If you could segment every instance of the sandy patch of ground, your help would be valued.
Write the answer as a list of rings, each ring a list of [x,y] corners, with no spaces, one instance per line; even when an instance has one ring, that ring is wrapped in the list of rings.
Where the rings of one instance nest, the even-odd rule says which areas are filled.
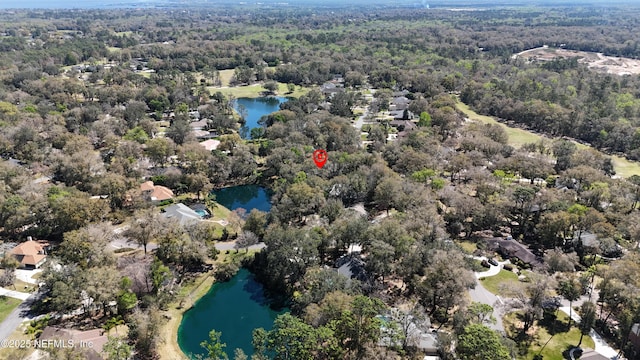
[[[559,48],[551,48],[543,45],[543,47],[527,50],[519,53],[512,56],[512,58],[522,58],[528,61],[549,61],[555,58],[566,58],[579,57],[578,62],[585,64],[591,69],[617,75],[625,75],[640,74],[640,60],[618,57],[607,56],[601,53],[570,50]]]

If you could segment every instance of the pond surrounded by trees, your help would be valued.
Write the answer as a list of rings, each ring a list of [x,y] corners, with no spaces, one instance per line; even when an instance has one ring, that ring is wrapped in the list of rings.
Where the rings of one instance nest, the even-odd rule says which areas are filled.
[[[241,130],[242,138],[251,138],[250,133],[251,129],[262,127],[258,122],[262,116],[267,115],[280,110],[280,104],[289,100],[285,97],[268,96],[270,97],[248,98],[236,98],[235,109],[240,112],[239,108],[240,104],[246,111],[244,130]]]
[[[216,202],[232,211],[242,208],[246,210],[247,214],[254,208],[261,211],[268,212],[271,210],[271,195],[267,189],[258,185],[241,185],[221,189],[212,192],[215,196]]]
[[[208,340],[208,334],[213,329],[222,333],[221,342],[226,343],[225,351],[232,359],[235,348],[241,348],[249,357],[253,354],[252,341],[252,333],[254,329],[261,327],[270,330],[276,317],[280,314],[285,313],[289,309],[282,309],[278,311],[271,309],[269,299],[265,297],[262,285],[256,281],[251,273],[246,269],[242,268],[230,281],[223,283],[217,283],[200,299],[184,315],[178,331],[178,342],[181,350],[191,358],[195,358],[196,354],[208,355],[200,345],[202,341]]]

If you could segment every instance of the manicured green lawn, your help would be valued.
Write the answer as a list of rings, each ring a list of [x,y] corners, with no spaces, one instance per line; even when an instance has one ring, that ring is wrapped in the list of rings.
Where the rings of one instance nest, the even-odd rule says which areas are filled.
[[[518,277],[514,272],[505,270],[501,270],[497,275],[484,278],[481,279],[482,285],[488,290],[494,294],[499,295],[505,291],[500,291],[503,285],[508,288],[512,285],[519,282]]]
[[[573,324],[571,330],[567,332],[567,327],[568,315],[558,310],[555,324],[541,322],[536,323],[534,328],[535,332],[530,346],[526,355],[517,357],[518,359],[527,360],[531,360],[542,350],[541,354],[545,360],[564,360],[562,353],[570,347],[578,344],[581,335],[579,329]],[[505,316],[504,323],[507,329],[517,321],[517,313],[512,313]],[[595,345],[592,339],[588,335],[584,335],[581,347],[594,349]],[[553,337],[550,332],[554,332]]]
[[[486,124],[488,123],[492,124],[496,124],[502,127],[506,132],[509,138],[509,144],[517,148],[527,143],[534,143],[539,141],[544,138],[537,134],[518,128],[512,128],[499,122],[492,117],[479,114],[470,109],[468,105],[467,105],[459,101],[456,104],[457,109],[463,112],[469,119]]]
[[[232,95],[237,98],[251,98],[260,97],[265,90],[261,83],[243,86],[219,88],[217,87],[208,87],[211,94],[215,94],[218,91],[225,95]],[[288,93],[287,84],[282,83],[278,83],[279,87],[277,96],[298,97],[307,93],[311,89],[298,86],[296,86],[294,93]]]
[[[0,323],[21,303],[21,300],[3,296],[0,296]]]
[[[542,139],[550,140],[550,139],[542,136],[522,129],[509,127],[488,116],[478,114],[469,108],[469,106],[459,101],[456,104],[457,109],[464,113],[469,119],[485,123],[496,124],[504,128],[509,138],[509,144],[517,148],[527,143],[532,143],[540,141]],[[624,158],[615,155],[611,156],[616,174],[625,178],[635,174],[640,176],[640,163],[630,161]],[[587,148],[588,146],[578,143],[576,143],[578,148]]]

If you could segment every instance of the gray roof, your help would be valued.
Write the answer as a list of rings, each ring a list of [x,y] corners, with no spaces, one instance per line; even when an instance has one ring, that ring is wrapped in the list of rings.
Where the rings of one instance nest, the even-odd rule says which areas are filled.
[[[193,210],[182,203],[178,203],[165,208],[165,212],[163,216],[170,219],[176,219],[180,224],[184,224],[193,221],[197,221],[201,220],[201,216]]]
[[[580,239],[583,245],[583,246],[590,247],[596,247],[600,246],[600,242],[598,239],[597,235],[587,231],[585,231],[580,234]],[[574,239],[575,237],[576,241],[579,233],[577,230],[574,235]]]

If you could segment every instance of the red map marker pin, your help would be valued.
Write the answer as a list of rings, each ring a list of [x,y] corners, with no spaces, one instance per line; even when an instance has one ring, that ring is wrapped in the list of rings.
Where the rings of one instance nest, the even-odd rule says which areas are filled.
[[[313,152],[313,159],[317,167],[321,169],[325,164],[328,158],[327,153],[324,149],[318,149]]]

